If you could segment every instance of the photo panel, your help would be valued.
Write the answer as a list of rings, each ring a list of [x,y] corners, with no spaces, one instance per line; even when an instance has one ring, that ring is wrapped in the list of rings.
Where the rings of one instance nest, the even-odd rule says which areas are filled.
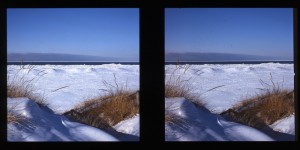
[[[295,141],[295,136],[294,69],[293,8],[165,8],[165,141]]]
[[[100,141],[139,141],[140,132],[139,123],[139,86],[140,82],[139,53],[139,8],[7,8],[7,141],[12,142],[43,141]]]

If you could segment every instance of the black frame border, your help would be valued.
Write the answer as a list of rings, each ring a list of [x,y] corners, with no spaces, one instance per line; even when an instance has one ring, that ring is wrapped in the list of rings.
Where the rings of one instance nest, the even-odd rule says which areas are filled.
[[[7,39],[6,9],[9,8],[139,8],[140,15],[140,96],[141,100],[140,105],[141,109],[140,114],[140,142],[132,142],[134,143],[151,145],[160,144],[174,144],[174,142],[164,142],[164,56],[164,8],[235,8],[235,7],[242,8],[256,7],[261,8],[294,8],[294,63],[295,79],[294,83],[295,89],[295,132],[296,142],[293,143],[298,143],[299,139],[298,128],[298,108],[299,84],[298,86],[299,77],[298,42],[299,44],[298,36],[299,8],[298,10],[299,2],[296,0],[287,1],[277,0],[262,0],[257,2],[249,0],[238,1],[232,0],[225,1],[209,0],[200,1],[190,0],[172,0],[154,1],[124,0],[106,0],[100,1],[92,0],[88,1],[80,0],[66,0],[62,1],[58,0],[45,0],[41,1],[35,0],[28,0],[24,1],[16,0],[2,0],[0,3],[1,8],[0,12],[1,22],[1,45],[0,58],[1,68],[0,93],[2,98],[1,103],[0,116],[1,123],[0,136],[0,141],[6,143],[10,146],[13,145],[21,146],[17,143],[13,144],[6,141],[6,115],[7,111],[6,104],[6,77],[7,71],[6,67],[7,63],[7,44],[6,37]],[[95,143],[88,142],[92,146],[97,146],[93,144],[106,144],[110,146],[117,143],[110,142],[106,143],[103,142]],[[196,143],[203,144],[207,142],[177,142],[176,145],[188,143]],[[67,146],[71,142],[65,142]],[[237,142],[240,143],[250,143],[248,142]],[[49,145],[56,144],[51,142]],[[21,145],[27,145],[25,142]],[[286,143],[291,143],[291,142],[283,142]],[[218,144],[224,142],[218,142]]]

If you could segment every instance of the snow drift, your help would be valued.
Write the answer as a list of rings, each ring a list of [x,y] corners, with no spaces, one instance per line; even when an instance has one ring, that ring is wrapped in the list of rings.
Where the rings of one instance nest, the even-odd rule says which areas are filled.
[[[118,141],[117,139],[104,131],[99,129],[76,122],[71,121],[63,116],[54,114],[51,110],[44,107],[38,106],[34,101],[27,98],[13,98],[15,99],[8,98],[8,109],[13,109],[18,114],[25,118],[25,122],[18,124],[8,124],[8,133],[7,140],[10,141]]]
[[[181,124],[165,124],[166,132],[166,141],[273,141],[273,139],[267,135],[256,129],[243,125],[233,122],[228,121],[223,118],[219,115],[213,114],[203,107],[197,107],[189,101],[183,98],[166,98],[165,103],[165,109],[170,113],[174,114],[184,120]]]

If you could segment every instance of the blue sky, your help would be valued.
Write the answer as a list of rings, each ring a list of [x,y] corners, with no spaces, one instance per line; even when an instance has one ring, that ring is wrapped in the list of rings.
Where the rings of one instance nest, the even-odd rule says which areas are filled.
[[[8,53],[27,53],[31,52],[36,53],[52,53],[73,54],[99,56],[110,57],[121,57],[130,60],[138,60],[139,56],[139,8],[63,8],[57,9],[53,8],[47,9],[20,9],[7,9],[7,41]]]
[[[167,8],[165,11],[165,46],[166,52],[206,52],[229,53],[248,54],[266,56],[280,56],[292,59],[293,55],[293,8]]]

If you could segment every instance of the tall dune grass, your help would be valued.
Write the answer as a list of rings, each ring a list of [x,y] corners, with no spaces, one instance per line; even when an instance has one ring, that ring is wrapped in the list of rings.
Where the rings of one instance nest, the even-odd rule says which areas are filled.
[[[261,79],[260,81],[264,88],[260,89],[264,92],[253,97],[246,99],[239,103],[234,106],[230,109],[222,113],[220,113],[236,121],[253,127],[262,128],[272,124],[276,121],[283,118],[287,117],[294,113],[294,90],[282,89],[280,85],[274,83],[271,74],[271,84],[264,83]]]
[[[26,66],[20,65],[20,67],[16,72],[14,75],[10,76],[8,74],[7,79],[7,97],[14,98],[22,97],[26,97],[34,101],[38,104],[43,106],[47,106],[48,105],[45,100],[43,95],[35,93],[34,92],[36,89],[36,87],[34,87],[34,82],[39,78],[46,74],[45,73],[38,76],[32,77],[34,78],[29,78],[28,75],[34,68],[36,66],[28,65],[24,65]],[[43,72],[42,70],[40,73]]]
[[[129,91],[126,86],[121,86],[116,82],[116,78],[114,74],[115,81],[114,85],[107,82],[103,81],[104,85],[108,88],[104,90],[108,93],[107,94],[86,100],[78,105],[73,109],[64,114],[76,120],[89,125],[99,128],[103,129],[107,129],[123,120],[130,118],[139,113],[138,95],[138,91]]]
[[[176,67],[169,76],[170,77],[165,77],[165,96],[166,98],[179,97],[183,97],[200,106],[202,106],[204,105],[199,95],[197,95],[194,93],[192,93],[193,90],[191,86],[191,81],[190,83],[191,78],[185,79],[183,77],[186,72],[190,67],[190,65],[186,65],[182,66],[180,65],[176,65]],[[177,75],[174,73],[178,71],[181,71],[182,73],[178,75]]]

